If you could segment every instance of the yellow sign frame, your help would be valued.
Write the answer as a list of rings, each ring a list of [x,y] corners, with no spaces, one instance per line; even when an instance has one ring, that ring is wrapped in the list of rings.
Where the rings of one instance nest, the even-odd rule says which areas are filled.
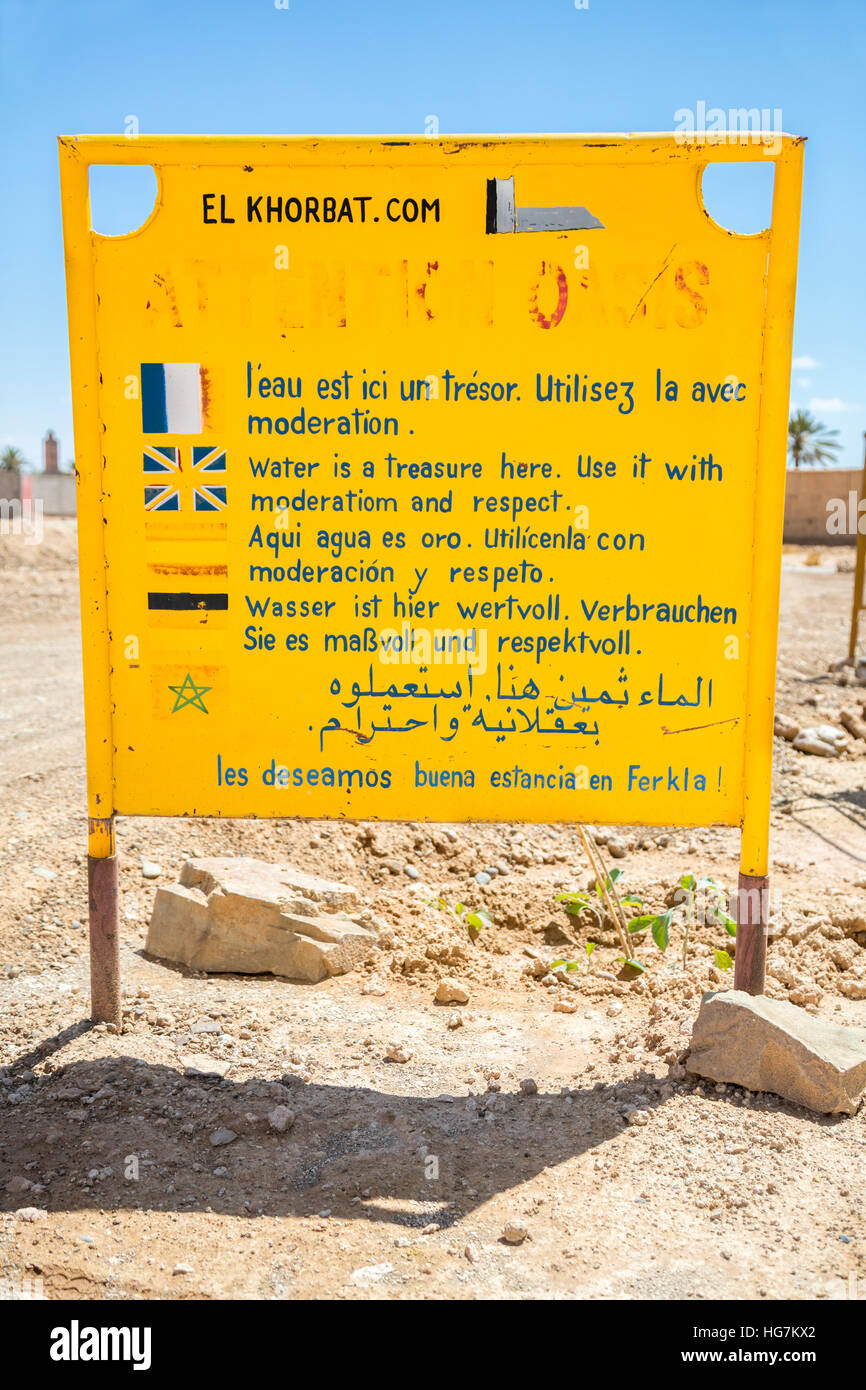
[[[105,528],[102,383],[97,325],[96,254],[104,239],[90,228],[89,171],[92,164],[149,165],[156,171],[159,191],[154,211],[143,227],[123,240],[144,236],[160,211],[166,174],[179,168],[313,169],[323,164],[423,170],[435,164],[485,163],[496,169],[540,159],[590,170],[684,167],[693,178],[697,200],[706,164],[772,161],[775,171],[771,227],[748,239],[767,255],[760,363],[760,400],[757,413],[750,622],[744,708],[741,871],[747,882],[767,882],[776,642],[785,479],[785,446],[803,158],[803,139],[788,136],[647,134],[636,136],[550,136],[406,138],[304,137],[86,136],[60,139],[59,146],[68,296],[76,458],[91,861],[114,859],[115,746]],[[545,209],[516,210],[506,188],[498,214],[513,221],[507,230],[543,231],[531,220]],[[603,814],[607,822],[650,818]],[[306,814],[346,814],[344,805],[329,811],[315,810]],[[423,819],[417,810],[400,818]],[[487,808],[483,818],[500,818]]]

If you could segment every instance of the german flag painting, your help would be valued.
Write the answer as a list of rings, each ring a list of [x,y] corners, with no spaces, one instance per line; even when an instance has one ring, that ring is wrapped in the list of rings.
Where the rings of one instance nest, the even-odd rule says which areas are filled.
[[[175,562],[155,561],[147,564],[147,596],[148,626],[157,628],[218,629],[227,627],[229,603],[227,580],[227,565],[223,563],[185,564]]]

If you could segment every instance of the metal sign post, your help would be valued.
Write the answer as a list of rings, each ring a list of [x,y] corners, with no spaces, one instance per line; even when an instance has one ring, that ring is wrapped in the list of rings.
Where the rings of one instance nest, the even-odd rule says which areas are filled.
[[[737,986],[763,988],[774,685],[788,393],[802,161],[799,138],[598,136],[389,138],[78,137],[59,141],[76,434],[89,801],[93,1016],[120,1023],[113,814],[742,825]],[[700,199],[704,166],[770,160],[776,166],[772,226],[756,236],[736,236],[713,222]],[[151,165],[157,174],[158,200],[145,225],[123,237],[102,237],[90,229],[87,182],[91,164]]]
[[[866,577],[866,535],[860,528],[859,522],[860,514],[858,509],[856,514],[857,518],[856,554],[851,623],[849,637],[848,658],[853,664],[856,660],[860,615],[864,606],[864,577]],[[860,499],[866,498],[866,444],[864,444],[864,463],[860,491]]]

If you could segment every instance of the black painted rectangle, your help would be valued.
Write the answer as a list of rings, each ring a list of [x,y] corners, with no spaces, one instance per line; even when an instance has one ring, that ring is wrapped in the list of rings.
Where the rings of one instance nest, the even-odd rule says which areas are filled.
[[[228,593],[192,593],[148,592],[148,610],[167,611],[187,611],[206,610],[211,611],[228,610]]]

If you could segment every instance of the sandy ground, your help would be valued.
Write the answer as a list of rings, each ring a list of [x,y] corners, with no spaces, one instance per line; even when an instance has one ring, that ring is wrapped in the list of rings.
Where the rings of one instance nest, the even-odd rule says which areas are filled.
[[[725,931],[700,925],[681,969],[678,926],[666,956],[641,946],[649,970],[634,982],[622,979],[610,925],[566,915],[555,894],[585,885],[590,875],[572,828],[120,820],[124,1033],[87,1024],[86,845],[81,678],[73,527],[52,521],[41,547],[0,536],[0,875],[0,1285],[7,1297],[33,1286],[50,1298],[637,1298],[648,1299],[832,1298],[866,1284],[862,1205],[866,1117],[820,1118],[772,1096],[694,1082],[682,1068],[702,991],[728,980],[714,962]],[[143,949],[155,883],[172,881],[188,855],[242,853],[298,864],[354,884],[387,926],[384,950],[366,970],[312,986],[272,978],[205,977],[146,958]],[[866,1024],[866,743],[853,739],[838,759],[806,756],[777,738],[772,840],[774,911],[768,991],[838,1021]],[[778,708],[802,724],[836,723],[842,709],[860,713],[866,693],[843,668],[852,583],[850,551],[785,552]],[[733,830],[665,831],[624,828],[623,885],[660,909],[686,871],[735,886],[738,836]],[[476,944],[424,900],[436,893],[488,910],[494,922]],[[435,1003],[436,984],[455,977],[469,993],[464,1005]],[[563,955],[583,961],[569,983],[544,978],[551,961]],[[293,1113],[282,1133],[267,1118],[278,1104]],[[529,1230],[519,1246],[501,1239],[514,1220]],[[143,858],[162,867],[159,880],[144,879]],[[211,1141],[221,1128],[238,1136],[223,1146]],[[496,869],[483,887],[474,875]],[[584,944],[599,943],[587,965]]]

